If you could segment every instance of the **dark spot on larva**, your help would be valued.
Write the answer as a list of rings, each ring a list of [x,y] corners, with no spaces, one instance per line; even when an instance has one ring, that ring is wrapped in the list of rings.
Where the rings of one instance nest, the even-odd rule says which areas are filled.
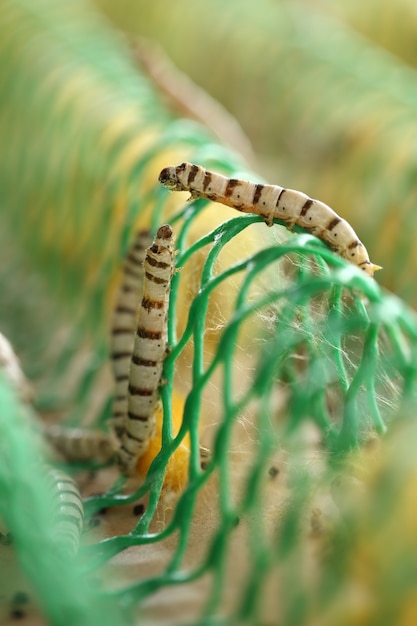
[[[233,192],[236,186],[240,185],[240,181],[237,179],[230,178],[227,182],[226,188],[224,194],[228,198]]]
[[[212,201],[215,202],[217,201],[218,197],[219,196],[215,193],[209,193],[211,194],[207,194],[207,198]]]
[[[252,202],[255,206],[257,204],[259,200],[263,190],[264,189],[264,185],[262,184],[258,184],[255,186],[254,193]]]
[[[331,231],[343,220],[339,217],[335,217],[327,224],[326,229],[329,231]],[[337,236],[337,233],[335,233],[334,236]]]
[[[275,478],[279,473],[280,469],[275,466],[271,466],[268,471],[268,473],[271,478]]]
[[[186,162],[181,163],[178,167],[177,165],[177,171],[185,171],[188,165],[188,163]]]
[[[305,216],[313,204],[313,200],[309,198],[309,199],[306,200],[302,208],[300,213],[300,217],[301,217]]]
[[[204,176],[203,183],[203,191],[206,191],[210,184],[212,179],[212,174],[208,171],[206,171]]]
[[[142,516],[145,510],[145,506],[141,503],[139,504],[138,504],[133,507],[133,514],[136,516]]]
[[[137,415],[130,411],[128,413],[128,418],[133,420],[135,421],[139,421],[146,422],[149,420],[149,416],[143,416]],[[141,439],[140,441],[142,441]]]
[[[193,165],[190,166],[188,175],[187,184],[189,187],[191,184],[194,180],[199,170],[199,168],[198,166],[193,164]]]
[[[360,241],[358,240],[354,240],[348,245],[348,249],[353,249],[357,247],[362,245]]]

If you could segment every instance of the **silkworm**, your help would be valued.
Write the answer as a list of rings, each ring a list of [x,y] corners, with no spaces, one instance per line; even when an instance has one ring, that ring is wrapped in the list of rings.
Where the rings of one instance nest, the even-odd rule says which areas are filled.
[[[63,472],[53,468],[46,468],[46,476],[50,488],[49,492],[52,500],[53,517],[52,521],[53,525],[53,537],[59,547],[60,553],[64,556],[74,556],[77,552],[79,544],[80,536],[83,527],[84,513],[82,499],[76,483],[73,479]]]
[[[115,304],[111,326],[110,346],[112,369],[115,382],[115,397],[113,403],[113,416],[111,422],[116,435],[120,439],[122,434],[127,408],[127,392],[130,364],[134,342],[134,336],[137,320],[138,310],[142,297],[144,274],[143,264],[145,259],[146,249],[151,243],[150,233],[146,230],[141,230],[137,233],[124,262],[122,277]]]
[[[121,438],[118,460],[121,471],[125,474],[130,474],[134,471],[137,461],[146,451],[155,429],[155,412],[158,401],[163,364],[167,348],[167,317],[171,279],[174,269],[174,237],[170,225],[164,225],[159,228],[152,246],[147,249],[144,264],[143,298],[139,309],[138,322],[134,342],[129,374],[127,413]]]
[[[227,177],[207,170],[200,166],[185,162],[177,166],[169,166],[163,169],[159,176],[159,182],[170,190],[181,191],[189,191],[191,195],[190,199],[203,198],[224,204],[245,213],[251,213],[262,216],[267,224],[271,227],[275,218],[283,221],[290,231],[296,225],[308,231],[323,241],[335,252],[343,258],[351,262],[370,276],[381,267],[370,262],[367,250],[350,225],[327,205],[317,200],[312,199],[302,192],[274,185],[262,184]]]
[[[112,437],[100,431],[87,430],[80,428],[69,428],[53,424],[44,427],[44,433],[45,437],[55,450],[69,461],[94,461],[100,463],[104,463],[110,460],[114,457],[116,447]]]

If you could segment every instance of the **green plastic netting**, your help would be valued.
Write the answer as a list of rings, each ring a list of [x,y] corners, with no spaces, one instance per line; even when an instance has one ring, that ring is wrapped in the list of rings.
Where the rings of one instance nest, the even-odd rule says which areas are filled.
[[[35,408],[44,418],[106,429],[113,396],[104,380],[108,359],[107,327],[117,275],[135,227],[146,224],[154,230],[168,220],[176,234],[178,272],[173,276],[168,330],[171,349],[164,366],[162,446],[141,486],[133,488],[109,468],[92,467],[106,489],[86,499],[87,532],[101,515],[114,520],[100,542],[89,531],[77,558],[64,563],[53,549],[46,483],[39,469],[44,453],[33,435],[34,413],[20,401],[6,380],[0,379],[1,485],[0,511],[36,604],[45,622],[58,625],[143,623],[190,624],[343,624],[344,594],[370,624],[409,623],[405,611],[412,596],[416,563],[405,530],[401,550],[369,581],[373,560],[357,574],[350,556],[367,554],[363,547],[398,497],[400,480],[387,489],[381,474],[373,486],[368,526],[355,509],[329,517],[335,530],[327,531],[327,510],[322,501],[349,460],[376,436],[383,436],[394,422],[408,424],[416,403],[417,319],[408,307],[306,233],[291,235],[277,225],[269,230],[256,216],[235,216],[223,207],[199,201],[188,204],[158,186],[156,177],[163,166],[186,159],[233,176],[254,177],[235,154],[218,145],[200,125],[172,117],[130,59],[126,46],[85,2],[5,0],[0,7],[0,58],[6,61],[0,67],[2,160],[0,171],[1,238],[4,261],[0,270],[2,331],[13,341],[37,390]],[[361,598],[355,605],[352,579],[385,601],[382,609]],[[163,485],[167,467],[171,476],[186,470],[186,487],[174,493]],[[138,522],[123,514],[129,505],[145,503]],[[200,468],[199,446],[202,442],[212,453],[205,471]],[[186,448],[186,465],[168,465],[181,446]],[[173,399],[177,394],[185,400],[180,415]],[[67,472],[85,471],[86,467],[68,466]],[[393,469],[400,458],[387,453]],[[6,557],[1,578],[7,579]],[[162,555],[155,568],[152,555]]]

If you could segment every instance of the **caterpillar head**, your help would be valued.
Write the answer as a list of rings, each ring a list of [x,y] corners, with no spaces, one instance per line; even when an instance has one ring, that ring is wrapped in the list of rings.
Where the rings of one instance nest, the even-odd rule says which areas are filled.
[[[180,174],[186,170],[188,163],[183,163],[178,166],[169,165],[160,172],[158,179],[160,184],[166,187],[172,191],[181,191],[186,190],[185,186],[180,180]]]

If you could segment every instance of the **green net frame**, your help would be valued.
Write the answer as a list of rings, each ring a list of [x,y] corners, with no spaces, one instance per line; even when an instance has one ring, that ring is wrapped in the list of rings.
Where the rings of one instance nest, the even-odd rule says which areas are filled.
[[[318,579],[314,603],[308,581],[302,575],[304,560],[299,531],[315,481],[296,454],[304,424],[313,424],[320,437],[325,463],[331,473],[351,450],[357,448],[373,434],[384,435],[391,422],[407,415],[415,404],[417,355],[417,319],[407,306],[328,250],[320,241],[300,231],[277,244],[261,233],[261,220],[255,216],[233,217],[191,243],[187,237],[195,219],[214,208],[198,200],[168,215],[177,237],[177,268],[172,283],[168,331],[171,350],[165,362],[161,396],[164,410],[163,445],[140,489],[127,495],[121,478],[105,493],[85,500],[87,518],[106,507],[114,508],[149,496],[146,511],[130,532],[81,549],[79,558],[63,565],[51,548],[51,531],[45,484],[37,469],[43,454],[33,442],[31,425],[35,419],[2,378],[0,389],[0,422],[4,462],[0,470],[1,516],[12,534],[20,564],[34,587],[44,615],[53,624],[127,623],[155,592],[206,578],[210,579],[198,624],[262,624],[266,589],[278,571],[281,581],[280,620],[286,624],[307,624],[313,603],[317,615],[344,586],[343,571],[330,586],[331,570],[324,568]],[[169,117],[148,83],[129,62],[125,48],[108,27],[80,1],[51,12],[52,4],[45,0],[34,6],[24,0],[3,3],[0,55],[12,61],[0,71],[1,86],[8,99],[1,109],[0,126],[8,150],[0,180],[3,237],[20,251],[1,274],[2,290],[11,303],[3,321],[26,360],[25,368],[41,388],[36,407],[40,412],[71,405],[66,424],[82,424],[107,357],[106,323],[109,311],[109,287],[125,253],[138,216],[144,214],[153,231],[166,220],[171,199],[167,191],[158,187],[156,173],[172,154],[184,154],[191,160],[233,176],[250,176],[237,156],[215,143],[200,125]],[[165,571],[158,576],[143,578],[117,590],[103,590],[94,584],[94,574],[111,558],[129,547],[160,543],[175,534],[178,540]],[[21,293],[9,278],[30,260],[43,277],[32,293],[48,294],[48,306],[40,309],[35,344],[19,346],[19,331],[30,316],[22,310],[14,321],[12,312]],[[191,441],[188,483],[163,531],[153,530],[168,460],[187,435]],[[272,528],[264,518],[265,482],[277,447],[295,452],[289,481],[292,497]],[[202,561],[193,567],[184,564],[200,495],[213,476],[218,483],[217,516]],[[235,534],[243,525],[247,539],[247,572],[234,603],[225,609],[229,548]],[[205,399],[213,384],[218,394],[218,423],[211,440],[211,459],[203,472],[200,467],[199,446]],[[256,434],[245,453],[243,485],[236,496],[231,477],[235,427],[248,419]],[[183,422],[177,436],[172,435],[172,396],[181,357],[191,345]],[[218,289],[222,295],[230,290],[226,315],[207,354],[207,320],[211,300]],[[206,255],[195,297],[188,308],[180,299],[180,283],[202,249]],[[255,253],[238,255],[227,267],[218,264],[220,255],[246,230],[262,243]],[[64,382],[80,348],[86,344],[94,349],[88,364],[78,371],[74,388],[69,393]],[[57,351],[48,352],[45,347],[70,316],[73,328]],[[102,396],[93,424],[106,428],[112,398]],[[100,102],[104,95],[107,105],[91,115],[91,101]],[[133,137],[144,138],[128,159]],[[276,411],[276,396],[285,398],[284,411]],[[32,364],[43,350],[46,358],[42,366]],[[250,361],[250,371],[242,384],[239,377]],[[36,41],[37,49],[36,64],[29,63]],[[61,64],[68,69],[62,76],[55,69]],[[339,545],[341,563],[347,549]],[[27,524],[28,505],[33,523]],[[51,114],[45,123],[44,108]]]

